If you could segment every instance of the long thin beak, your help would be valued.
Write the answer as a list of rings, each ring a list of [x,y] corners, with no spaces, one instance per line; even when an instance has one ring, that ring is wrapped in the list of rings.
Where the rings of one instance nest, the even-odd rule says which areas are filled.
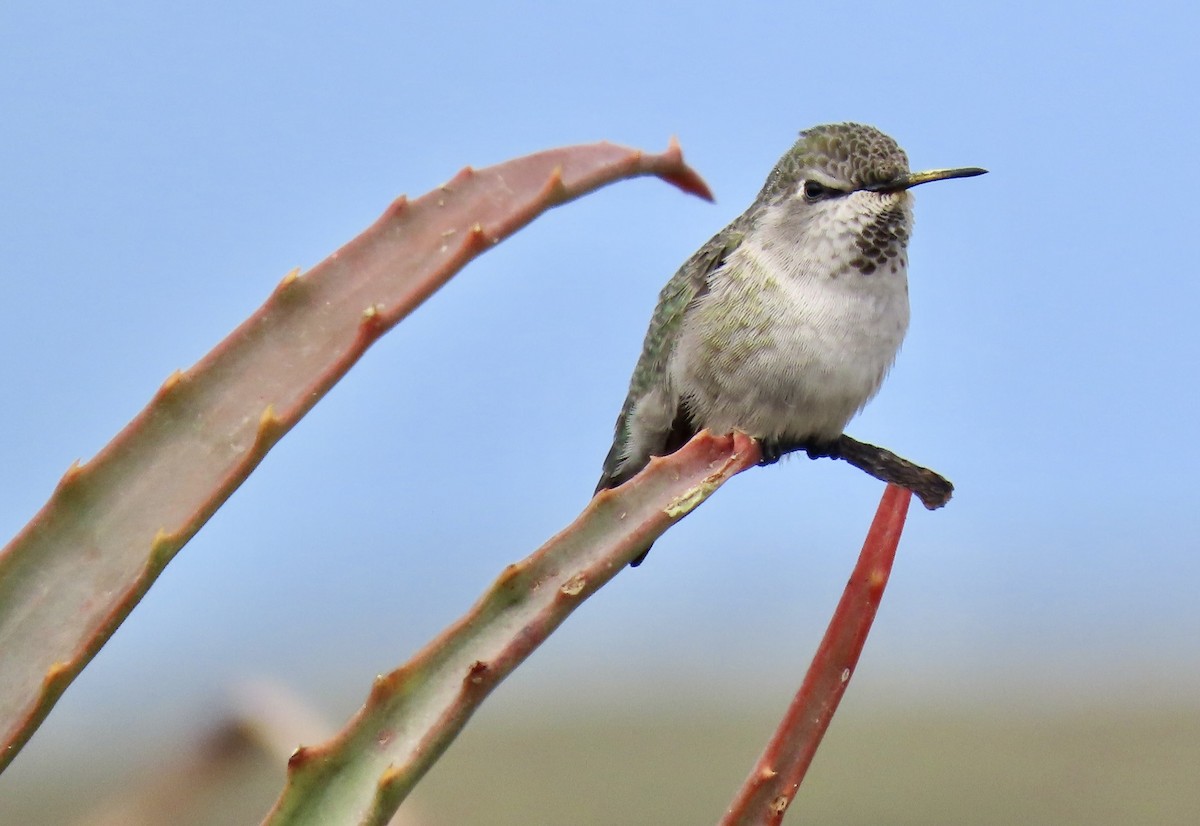
[[[972,177],[985,174],[987,170],[973,167],[966,168],[940,169],[911,173],[901,178],[884,183],[865,186],[864,190],[879,192],[892,192],[904,190],[928,182],[956,178]]]

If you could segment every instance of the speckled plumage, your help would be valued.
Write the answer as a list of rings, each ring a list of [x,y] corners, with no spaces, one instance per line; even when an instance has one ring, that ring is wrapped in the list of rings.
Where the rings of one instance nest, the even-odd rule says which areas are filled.
[[[906,249],[912,223],[910,186],[930,180],[978,174],[983,170],[948,170],[910,175],[906,156],[894,140],[875,129],[861,124],[833,124],[808,129],[774,167],[754,203],[685,262],[660,294],[596,490],[613,487],[633,477],[653,456],[673,452],[702,427],[721,433],[737,429],[766,441],[826,441],[839,437],[847,423],[876,393],[900,346],[909,322]]]

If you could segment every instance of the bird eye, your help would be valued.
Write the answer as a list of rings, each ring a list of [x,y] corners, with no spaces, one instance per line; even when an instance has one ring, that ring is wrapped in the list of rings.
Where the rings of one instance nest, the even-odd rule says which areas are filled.
[[[819,200],[832,194],[833,191],[816,181],[809,180],[804,183],[803,192],[805,200],[811,202]]]

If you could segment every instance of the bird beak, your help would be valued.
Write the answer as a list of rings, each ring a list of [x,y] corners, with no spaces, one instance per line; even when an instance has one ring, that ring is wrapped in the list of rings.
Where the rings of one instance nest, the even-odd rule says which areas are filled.
[[[884,183],[865,186],[863,189],[876,192],[898,192],[928,182],[956,178],[972,177],[984,174],[988,171],[981,168],[954,168],[952,169],[941,169],[910,173],[898,179]]]

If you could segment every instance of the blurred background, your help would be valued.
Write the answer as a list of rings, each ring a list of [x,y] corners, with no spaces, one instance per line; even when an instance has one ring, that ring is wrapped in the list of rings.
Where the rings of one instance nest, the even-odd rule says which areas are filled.
[[[827,823],[1194,823],[1200,821],[1200,513],[1195,500],[1199,281],[1196,277],[1197,12],[1186,4],[976,3],[579,3],[532,3],[5,4],[0,10],[0,377],[0,534],[11,537],[41,505],[72,460],[91,456],[141,408],[171,371],[192,364],[258,306],[291,267],[309,268],[369,224],[400,193],[416,196],[457,172],[551,146],[604,139],[660,151],[674,134],[719,199],[712,206],[650,179],[619,184],[549,214],[480,259],[376,346],[288,437],[175,560],[0,780],[0,823],[69,824],[208,742],[248,683],[280,685],[331,726],[356,710],[375,674],[392,669],[468,608],[499,571],[569,523],[589,500],[659,287],[691,252],[746,207],[800,128],[841,119],[873,123],[899,140],[915,168],[984,165],[991,175],[919,189],[911,259],[912,330],[884,391],[847,431],[945,473],[958,491],[942,512],[912,511],[894,574],[862,663],[790,820]],[[489,702],[412,801],[421,823],[707,823],[720,816],[799,682],[863,539],[882,486],[843,464],[795,460],[740,476],[659,542],[643,568],[625,572],[582,608]],[[256,763],[222,812],[193,822],[255,822],[281,787],[281,758]]]

